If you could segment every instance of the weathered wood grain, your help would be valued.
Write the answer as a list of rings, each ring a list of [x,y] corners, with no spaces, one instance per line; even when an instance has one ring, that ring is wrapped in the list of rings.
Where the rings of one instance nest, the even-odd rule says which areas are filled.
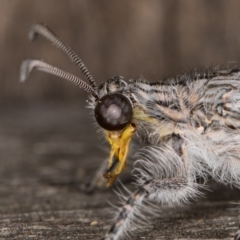
[[[107,200],[115,204],[119,201],[111,189],[101,189],[90,195],[85,194],[81,189],[82,184],[87,182],[92,176],[106,154],[101,150],[103,141],[98,139],[97,134],[87,110],[83,108],[84,103],[77,106],[59,106],[55,105],[41,106],[25,106],[14,108],[4,107],[0,111],[0,239],[82,239],[100,239],[110,226],[113,217],[112,210]],[[163,209],[160,216],[131,239],[232,239],[238,227],[239,217],[237,210],[230,210],[235,206],[228,202],[240,200],[240,191],[230,189],[213,183],[210,188],[214,192],[206,192],[206,198],[182,208],[172,209]]]

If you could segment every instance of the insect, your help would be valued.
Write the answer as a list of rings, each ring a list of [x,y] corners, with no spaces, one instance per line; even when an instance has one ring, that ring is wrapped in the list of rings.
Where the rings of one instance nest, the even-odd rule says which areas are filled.
[[[201,188],[205,187],[210,176],[218,182],[240,188],[240,72],[238,68],[219,68],[205,69],[200,72],[194,71],[164,82],[156,82],[150,83],[143,79],[132,80],[126,81],[121,75],[111,78],[98,87],[85,65],[73,50],[46,27],[36,23],[31,29],[29,35],[32,40],[37,35],[41,35],[65,52],[68,56],[81,70],[89,83],[71,74],[39,60],[33,59],[26,60],[22,63],[20,73],[20,81],[25,82],[31,71],[35,69],[61,77],[74,83],[89,93],[89,105],[95,115],[95,119],[111,147],[108,165],[108,170],[104,175],[107,181],[107,186],[111,186],[126,167],[130,143],[133,136],[139,140],[139,148],[137,152],[133,173],[136,183],[136,191],[130,194],[120,208],[111,227],[103,239],[120,239],[130,233],[129,229],[132,225],[137,223],[138,219],[145,219],[144,212],[154,213],[147,201],[158,204],[179,205],[201,196]],[[197,180],[202,178],[202,184]]]

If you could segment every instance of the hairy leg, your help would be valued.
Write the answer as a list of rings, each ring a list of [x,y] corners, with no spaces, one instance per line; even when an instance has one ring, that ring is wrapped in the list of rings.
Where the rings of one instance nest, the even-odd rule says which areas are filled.
[[[145,220],[145,214],[152,215],[156,213],[155,208],[148,204],[153,201],[159,203],[166,203],[170,205],[176,205],[181,204],[199,196],[200,192],[198,190],[198,184],[194,182],[189,172],[190,168],[188,163],[188,170],[186,169],[185,164],[181,157],[171,148],[149,147],[142,151],[140,155],[143,158],[136,162],[142,167],[137,167],[136,174],[137,182],[138,186],[136,191],[127,198],[119,210],[111,227],[103,239],[106,240],[113,240],[120,239],[129,234],[129,227],[135,224],[138,224],[140,218],[142,224]]]

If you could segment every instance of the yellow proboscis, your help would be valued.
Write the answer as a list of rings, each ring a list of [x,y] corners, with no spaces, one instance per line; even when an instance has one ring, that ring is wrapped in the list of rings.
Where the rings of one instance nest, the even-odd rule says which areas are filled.
[[[110,143],[111,147],[110,155],[108,163],[108,169],[110,169],[113,163],[113,159],[115,155],[118,160],[118,163],[114,171],[104,174],[104,177],[108,179],[107,183],[107,187],[111,186],[115,181],[118,176],[126,167],[126,159],[128,154],[130,141],[131,141],[132,136],[136,130],[136,125],[132,123],[131,123],[122,131],[107,131],[106,134],[107,139]]]

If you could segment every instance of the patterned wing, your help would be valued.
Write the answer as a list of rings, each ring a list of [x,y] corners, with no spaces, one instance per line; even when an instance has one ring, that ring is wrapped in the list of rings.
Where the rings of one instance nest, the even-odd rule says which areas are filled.
[[[235,69],[225,75],[221,74],[210,79],[208,81],[205,86],[205,90],[204,97],[203,101],[205,110],[211,120],[211,121],[216,120],[222,125],[223,123],[227,126],[235,129],[240,127],[240,72],[236,69]]]

